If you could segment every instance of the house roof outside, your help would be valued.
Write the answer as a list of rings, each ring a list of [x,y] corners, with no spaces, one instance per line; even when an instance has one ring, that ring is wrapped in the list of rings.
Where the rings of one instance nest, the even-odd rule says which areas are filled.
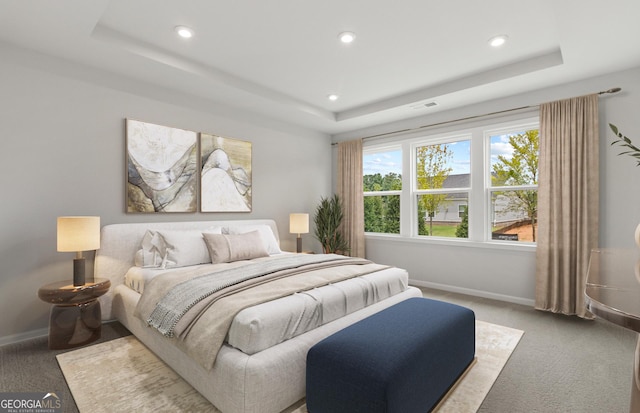
[[[464,188],[470,186],[470,174],[456,174],[452,175],[449,175],[445,180],[443,184],[443,188]]]

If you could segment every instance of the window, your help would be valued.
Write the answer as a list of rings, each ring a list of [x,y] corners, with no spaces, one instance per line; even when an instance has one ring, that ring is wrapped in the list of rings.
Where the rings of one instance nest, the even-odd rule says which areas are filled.
[[[470,139],[460,140],[456,139],[443,143],[419,144],[415,145],[415,183],[417,234],[423,236],[456,237],[467,238],[469,233],[459,231],[458,227],[462,220],[460,213],[462,207],[468,206],[470,182]]]
[[[402,237],[426,240],[487,242],[514,245],[535,242],[537,225],[538,143],[538,123],[536,119],[494,125],[472,127],[463,131],[452,131],[439,134],[396,138],[379,146],[364,147],[363,154],[365,233],[397,234]]]
[[[491,239],[507,241],[536,242],[537,221],[539,137],[539,132],[537,128],[522,130],[511,130],[489,133],[490,145],[490,183],[489,187],[491,219]]]
[[[463,219],[468,210],[468,205],[464,204],[459,204],[458,207],[458,217],[461,219]]]
[[[397,147],[371,152],[363,151],[363,180],[364,198],[365,232],[400,234],[400,201],[402,186],[402,149]]]

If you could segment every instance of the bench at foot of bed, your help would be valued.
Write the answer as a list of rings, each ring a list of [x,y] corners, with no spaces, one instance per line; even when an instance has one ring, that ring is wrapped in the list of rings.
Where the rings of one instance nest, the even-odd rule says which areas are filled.
[[[323,340],[310,349],[307,356],[306,385],[307,408],[310,413],[339,413],[374,412],[397,413],[426,412],[432,410],[472,363],[475,355],[475,315],[470,309],[453,304],[422,298],[411,298],[386,309],[346,328]]]

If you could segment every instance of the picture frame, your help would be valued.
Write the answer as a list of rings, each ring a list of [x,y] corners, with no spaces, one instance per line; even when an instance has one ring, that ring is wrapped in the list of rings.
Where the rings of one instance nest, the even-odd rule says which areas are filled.
[[[200,212],[251,212],[252,208],[252,146],[251,142],[204,133],[200,133]]]
[[[197,212],[197,199],[198,155],[199,149],[197,132],[154,124],[130,119],[126,119],[126,213],[150,213]]]

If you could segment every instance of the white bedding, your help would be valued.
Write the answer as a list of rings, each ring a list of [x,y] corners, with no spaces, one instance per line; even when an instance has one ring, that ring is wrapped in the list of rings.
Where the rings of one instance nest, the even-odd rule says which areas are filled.
[[[305,364],[307,351],[319,341],[340,330],[381,310],[409,298],[422,296],[421,291],[413,287],[373,304],[254,354],[249,355],[225,343],[220,350],[213,368],[208,371],[175,345],[176,338],[166,338],[134,315],[141,294],[124,285],[125,274],[135,263],[135,256],[148,230],[197,230],[205,233],[213,227],[230,228],[240,226],[265,225],[271,228],[276,242],[279,238],[277,225],[274,220],[262,219],[249,220],[195,221],[114,224],[103,226],[101,234],[101,248],[96,252],[95,267],[95,277],[111,279],[112,288],[100,298],[103,320],[118,320],[152,351],[219,409],[226,413],[277,413],[303,398],[305,394]]]
[[[173,271],[177,268],[145,267],[136,265],[129,268],[125,274],[124,279],[124,284],[138,293],[142,294],[146,283],[152,279],[162,274]],[[237,261],[234,263],[220,263],[216,264],[208,263],[197,265],[188,266],[195,269],[207,267],[211,269],[212,271],[215,270],[238,265],[243,265],[250,261]],[[291,253],[281,253],[277,254],[271,254],[272,257]]]
[[[396,268],[390,268],[385,270],[299,293],[244,309],[236,315],[232,323],[226,340],[228,344],[247,354],[251,355],[292,338],[351,313],[371,305],[406,290],[408,285],[408,274],[403,270]],[[145,283],[156,276],[171,271],[167,270],[132,267],[125,276],[125,285],[139,293],[143,292]]]

